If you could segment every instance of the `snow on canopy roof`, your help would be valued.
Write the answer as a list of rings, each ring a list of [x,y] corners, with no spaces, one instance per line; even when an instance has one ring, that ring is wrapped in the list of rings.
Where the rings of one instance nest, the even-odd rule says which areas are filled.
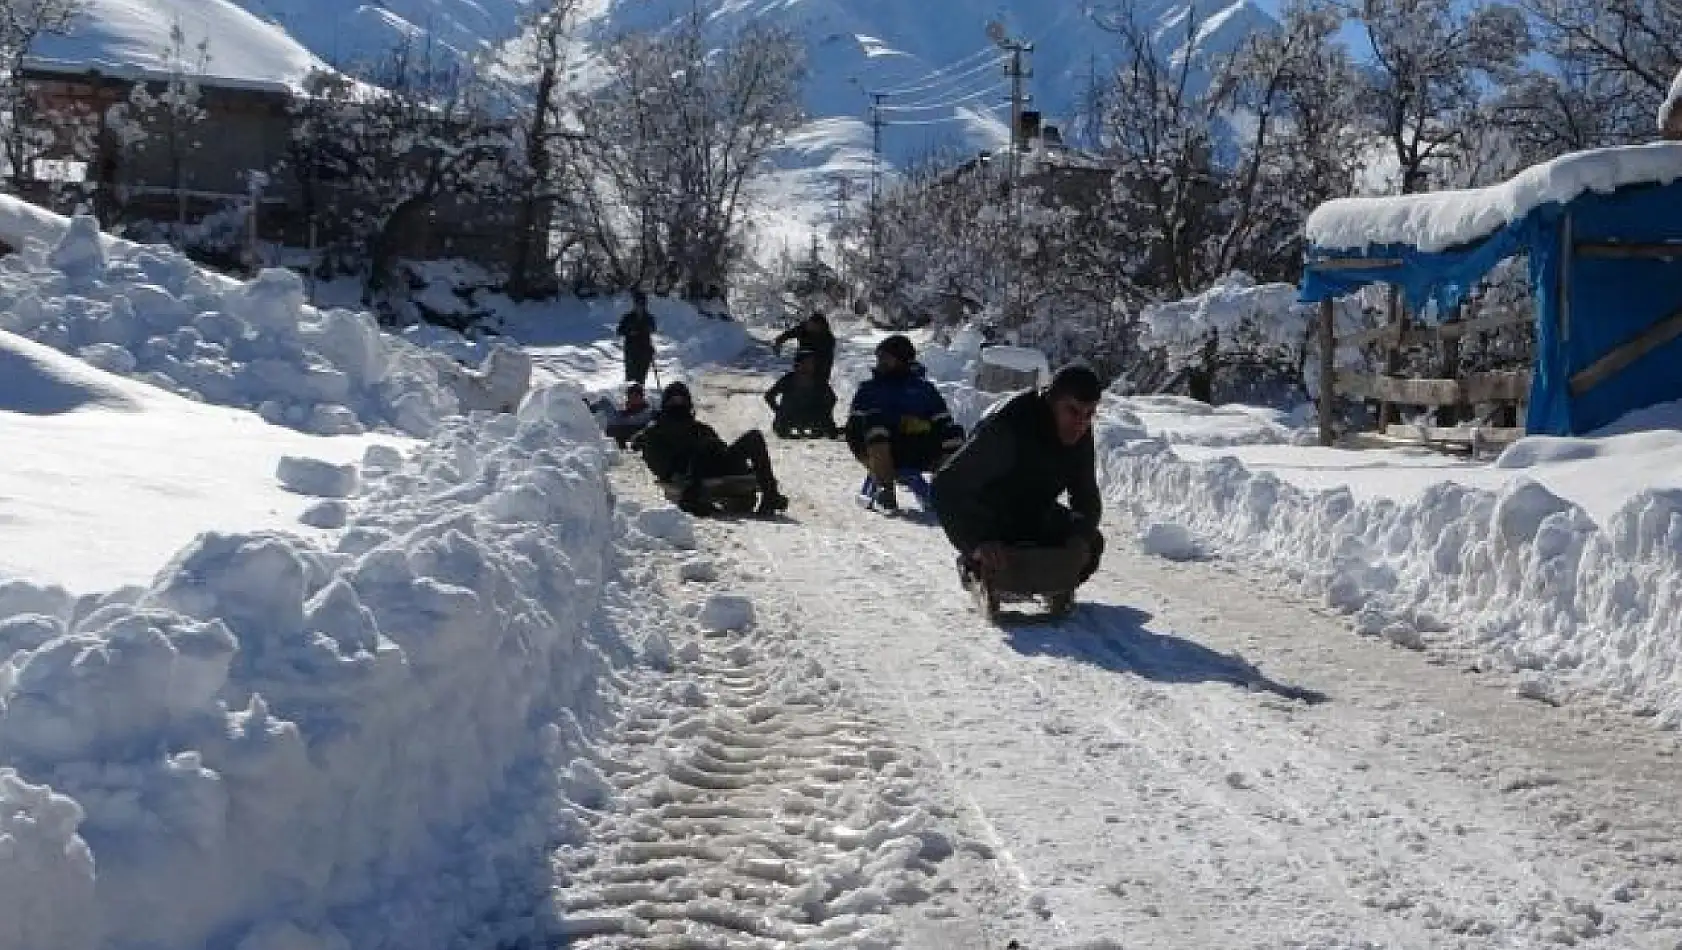
[[[1483,188],[1398,196],[1338,199],[1323,204],[1310,215],[1305,228],[1308,242],[1323,250],[1360,250],[1372,246],[1407,245],[1429,253],[1464,245],[1494,233],[1546,204],[1568,202],[1588,191],[1605,193],[1636,184],[1667,184],[1682,177],[1682,142],[1658,142],[1649,144],[1577,152],[1527,169],[1504,183]]]

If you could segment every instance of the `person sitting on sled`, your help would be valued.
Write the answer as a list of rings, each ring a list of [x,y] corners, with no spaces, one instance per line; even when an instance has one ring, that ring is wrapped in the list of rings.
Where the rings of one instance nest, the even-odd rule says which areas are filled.
[[[604,430],[606,435],[614,439],[620,449],[625,449],[632,438],[644,429],[652,419],[654,411],[646,399],[643,387],[633,383],[627,389],[624,408],[618,409],[604,400],[605,405],[598,404],[605,418]]]
[[[954,420],[939,390],[925,378],[923,367],[916,361],[915,347],[907,337],[897,334],[883,339],[876,348],[877,364],[870,378],[859,385],[851,404],[846,434],[849,447],[870,473],[875,483],[872,504],[889,512],[899,509],[894,486],[898,471],[933,472],[963,442],[964,431]]]
[[[980,422],[967,442],[934,477],[932,488],[936,514],[949,540],[957,548],[960,574],[967,588],[979,579],[989,590],[1049,597],[1052,613],[1064,613],[1073,605],[1073,591],[1096,571],[1105,543],[1098,529],[1103,508],[1097,483],[1092,424],[1102,387],[1096,373],[1082,365],[1062,368],[1044,390],[1028,390],[1009,399]],[[1066,491],[1070,505],[1058,503]]]
[[[834,438],[840,433],[833,419],[837,396],[827,380],[819,376],[817,354],[803,349],[796,352],[792,371],[782,376],[763,396],[774,413],[772,431],[781,438],[794,438],[798,433],[824,438]]]
[[[694,515],[716,514],[719,508],[707,495],[704,482],[720,477],[752,475],[757,483],[759,495],[757,513],[764,515],[786,510],[789,501],[779,491],[763,433],[753,429],[727,445],[712,427],[696,419],[692,396],[686,384],[674,381],[663,389],[660,408],[650,423],[632,442],[652,474],[659,482],[681,485],[683,493],[678,502],[680,508]]]

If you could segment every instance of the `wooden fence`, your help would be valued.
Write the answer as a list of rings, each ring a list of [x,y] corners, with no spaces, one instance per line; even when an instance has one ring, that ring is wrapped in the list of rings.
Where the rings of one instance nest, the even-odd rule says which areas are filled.
[[[1395,319],[1384,327],[1336,338],[1334,299],[1321,301],[1318,322],[1319,369],[1323,396],[1318,402],[1320,443],[1329,446],[1335,442],[1334,399],[1325,397],[1327,393],[1380,402],[1381,425],[1389,418],[1391,406],[1470,407],[1480,404],[1510,404],[1515,420],[1521,416],[1531,388],[1530,370],[1467,373],[1453,378],[1409,378],[1387,373],[1340,373],[1335,366],[1338,346],[1383,345],[1389,366],[1397,367],[1401,348],[1435,346],[1442,350],[1444,367],[1456,364],[1460,342],[1465,337],[1531,321],[1531,315],[1523,311],[1505,311],[1432,326],[1411,326],[1398,306]],[[1480,451],[1485,447],[1501,447],[1523,436],[1522,425],[1458,427],[1387,424],[1381,435],[1390,440]],[[1313,266],[1331,269],[1340,262],[1327,260]],[[1361,261],[1362,266],[1382,266],[1383,262]]]

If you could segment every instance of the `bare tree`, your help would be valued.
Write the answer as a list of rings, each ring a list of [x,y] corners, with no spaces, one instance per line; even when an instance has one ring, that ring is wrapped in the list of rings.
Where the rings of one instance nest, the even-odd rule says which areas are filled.
[[[1485,80],[1510,80],[1531,44],[1526,18],[1518,8],[1495,2],[1469,8],[1453,0],[1362,0],[1358,12],[1374,52],[1374,66],[1362,91],[1362,106],[1377,126],[1398,165],[1400,191],[1405,194],[1424,189],[1433,163],[1450,159],[1466,145],[1466,131],[1487,120]]]
[[[121,118],[113,123],[122,142],[137,152],[161,154],[168,167],[168,177],[176,199],[176,224],[185,225],[188,187],[186,168],[188,156],[200,146],[196,130],[207,114],[201,104],[202,94],[201,81],[210,65],[209,36],[203,37],[195,44],[189,44],[183,24],[177,19],[171,26],[168,45],[162,51],[165,67],[162,81],[139,80],[132,86],[127,102],[121,107]]]
[[[319,73],[305,79],[305,94],[293,101],[294,136],[287,169],[304,183],[313,209],[330,232],[345,235],[349,245],[340,249],[343,261],[365,262],[365,299],[375,302],[389,288],[404,235],[423,230],[442,203],[505,193],[514,143],[508,124],[492,119],[485,105],[486,89],[468,67],[454,62],[433,62],[405,43],[365,74],[374,90],[336,74]]]
[[[703,20],[697,11],[663,34],[629,34],[609,46],[603,56],[609,78],[604,86],[575,105],[586,135],[573,143],[577,212],[594,227],[598,253],[614,280],[622,284],[647,283],[695,297],[726,283],[730,266],[739,254],[740,231],[749,200],[747,184],[763,170],[770,151],[804,118],[798,97],[804,70],[802,46],[794,35],[777,27],[752,25],[715,50],[708,44]]]
[[[576,25],[580,0],[551,0],[530,20],[525,36],[524,64],[532,71],[528,102],[522,103],[517,131],[523,161],[516,165],[513,184],[520,200],[512,237],[508,289],[516,300],[552,294],[557,288],[555,263],[578,240],[572,235],[563,235],[563,246],[551,249],[564,178],[556,168],[565,158],[565,143],[579,134],[572,124],[565,80],[567,63],[566,57]]]
[[[0,55],[3,59],[4,76],[0,78],[0,108],[6,116],[5,142],[11,180],[15,183],[33,180],[35,160],[53,143],[55,136],[41,127],[44,114],[41,101],[26,87],[25,74],[26,59],[42,36],[66,35],[85,10],[85,0],[0,0]]]
[[[1540,48],[1551,60],[1546,69],[1533,72],[1511,98],[1522,114],[1527,142],[1551,152],[1644,140],[1653,134],[1653,119],[1664,101],[1673,77],[1682,69],[1682,5],[1672,0],[1522,0],[1524,8],[1536,25]]]

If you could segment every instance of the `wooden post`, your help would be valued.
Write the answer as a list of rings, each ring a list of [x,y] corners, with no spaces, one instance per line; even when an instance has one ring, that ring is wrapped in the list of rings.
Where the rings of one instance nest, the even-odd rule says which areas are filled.
[[[1461,334],[1441,333],[1439,337],[1439,377],[1449,379],[1460,379]],[[1438,408],[1436,414],[1438,426],[1452,427],[1462,420],[1472,418],[1471,407],[1462,402]],[[1449,326],[1464,319],[1465,301],[1461,301],[1444,326]]]
[[[1385,374],[1392,376],[1398,376],[1402,369],[1402,343],[1407,336],[1408,322],[1406,309],[1401,299],[1399,286],[1391,283],[1387,297],[1388,323],[1393,332],[1392,341],[1385,349]],[[1378,423],[1380,431],[1400,421],[1400,414],[1396,405],[1388,402],[1380,402]]]
[[[1334,440],[1335,366],[1335,300],[1328,298],[1320,302],[1318,329],[1320,390],[1318,404],[1319,441],[1322,446],[1331,446]]]

